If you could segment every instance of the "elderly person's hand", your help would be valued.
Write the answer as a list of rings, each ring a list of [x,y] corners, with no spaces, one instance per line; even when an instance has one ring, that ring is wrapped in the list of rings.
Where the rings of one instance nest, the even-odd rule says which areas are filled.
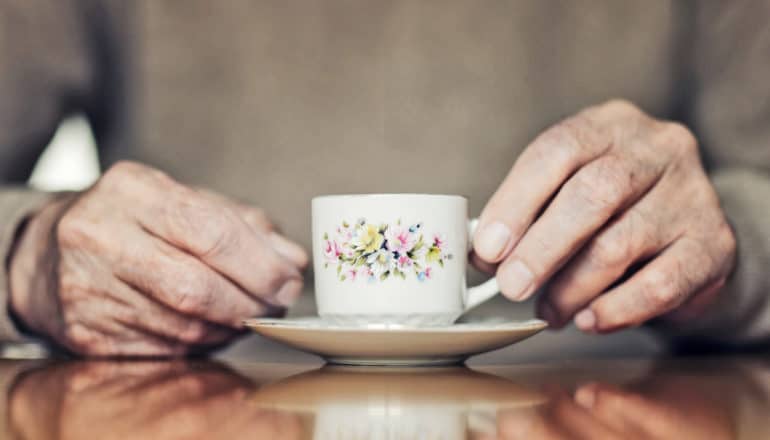
[[[734,266],[736,241],[723,213],[716,194],[700,162],[696,140],[689,130],[676,123],[653,119],[632,104],[622,101],[612,101],[587,109],[546,130],[528,146],[483,211],[474,243],[476,265],[496,270],[502,293],[512,300],[523,301],[550,280],[538,301],[538,314],[558,328],[573,318],[578,328],[590,332],[608,332],[639,324],[660,315],[680,319],[691,319],[712,303]]]
[[[8,395],[5,420],[13,439],[37,440],[58,439],[64,440],[87,439],[150,439],[154,440],[201,439],[209,440],[243,438],[290,440],[304,438],[301,416],[254,405],[250,397],[258,385],[223,366],[207,362],[183,363],[179,361],[163,362],[127,362],[90,361],[57,363],[21,374]]]
[[[76,353],[101,356],[123,355],[138,356],[180,355],[225,343],[240,333],[242,319],[255,316],[279,314],[300,295],[302,284],[301,270],[307,263],[307,257],[302,248],[277,234],[260,211],[213,193],[189,188],[158,171],[135,163],[123,162],[110,168],[91,189],[81,194],[52,202],[31,218],[19,239],[10,261],[11,309],[25,327]]]
[[[497,414],[498,434],[495,440],[537,440],[580,439],[631,440],[675,439],[702,439],[725,440],[734,438],[735,414],[731,413],[730,403],[712,394],[713,389],[703,390],[692,387],[708,385],[694,381],[688,382],[680,376],[660,379],[652,378],[644,383],[625,387],[596,383],[587,384],[578,388],[572,396],[562,387],[553,387],[549,389],[550,398],[547,404],[533,408],[505,409]],[[489,437],[479,437],[478,440],[493,440]]]

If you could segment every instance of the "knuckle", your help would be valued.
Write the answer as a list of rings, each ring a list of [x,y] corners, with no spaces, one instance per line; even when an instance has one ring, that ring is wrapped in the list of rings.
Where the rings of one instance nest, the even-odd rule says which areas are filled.
[[[677,270],[673,269],[663,269],[651,271],[642,290],[642,298],[646,305],[652,309],[665,310],[669,309],[676,305],[683,296],[684,293],[681,284],[682,284]]]
[[[584,168],[573,177],[572,194],[583,207],[596,211],[609,214],[628,197],[632,189],[631,184],[633,173],[624,166],[620,159],[610,155],[598,160]]]
[[[539,135],[536,143],[537,147],[533,151],[541,161],[546,164],[555,163],[563,167],[575,166],[586,154],[586,150],[592,146],[596,137],[596,131],[593,124],[589,118],[581,113],[570,117],[552,126]]]
[[[539,147],[536,151],[545,161],[556,160],[564,162],[570,162],[574,160],[574,156],[581,149],[581,144],[578,136],[576,124],[571,123],[566,120],[551,127],[542,133],[539,137]]]
[[[678,155],[684,155],[697,154],[698,148],[698,143],[693,133],[683,124],[676,122],[667,121],[659,123],[655,136],[655,143],[666,148],[669,148]]]
[[[625,236],[618,233],[607,233],[605,234],[600,234],[594,241],[589,248],[587,257],[592,266],[604,268],[616,268],[628,266],[634,257],[631,241]]]
[[[268,295],[276,292],[283,286],[286,281],[286,278],[283,273],[283,267],[273,258],[264,263],[261,270],[255,286],[259,294]]]
[[[75,210],[70,210],[61,217],[55,227],[56,239],[58,244],[63,247],[73,247],[82,245],[93,240],[94,229],[92,224],[82,216],[80,216]]]
[[[637,114],[641,112],[639,108],[629,100],[621,98],[613,98],[608,100],[601,104],[601,107],[605,110],[612,113],[621,114]]]
[[[122,161],[118,161],[106,170],[102,177],[105,180],[111,180],[116,179],[121,180],[129,176],[134,176],[142,172],[146,167],[136,162],[124,160]]]
[[[189,270],[180,270],[176,277],[173,277],[174,281],[174,285],[170,288],[168,293],[170,304],[173,308],[183,313],[189,313],[193,314],[200,313],[208,309],[211,305],[213,298],[213,277],[191,267]]]
[[[82,294],[88,290],[78,278],[73,276],[69,272],[60,272],[59,276],[56,281],[56,285],[60,306],[66,310],[86,295]]]
[[[717,229],[716,240],[718,247],[722,253],[730,255],[735,253],[737,249],[737,240],[733,230],[731,226],[727,222],[723,222]]]
[[[188,243],[193,253],[203,257],[214,257],[230,253],[237,247],[240,241],[236,233],[237,215],[231,210],[201,198],[191,190],[184,188],[179,191],[190,191],[189,195],[179,195],[178,202],[169,207],[166,213],[166,217],[172,231],[176,234],[184,235],[183,240]]]
[[[65,326],[63,333],[64,341],[64,345],[68,348],[78,353],[85,354],[100,354],[98,353],[100,346],[100,339],[96,332],[90,330],[78,322],[73,322]]]
[[[237,251],[240,241],[233,227],[233,220],[224,215],[214,215],[204,221],[204,232],[200,246],[199,252],[202,257],[213,257],[231,254]]]
[[[190,320],[183,324],[177,333],[179,340],[185,343],[190,344],[198,342],[204,338],[206,334],[206,327],[202,322],[198,321],[194,321]]]
[[[127,183],[134,181],[146,171],[147,167],[136,162],[128,161],[119,161],[113,165],[103,173],[96,186],[96,190],[103,190],[109,193],[117,193],[123,189]]]
[[[247,207],[244,211],[244,218],[249,224],[268,229],[272,229],[271,224],[267,215],[262,209],[254,207]]]

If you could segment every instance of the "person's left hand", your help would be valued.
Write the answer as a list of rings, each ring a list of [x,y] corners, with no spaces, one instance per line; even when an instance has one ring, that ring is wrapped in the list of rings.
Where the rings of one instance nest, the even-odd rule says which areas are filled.
[[[545,131],[523,152],[482,213],[474,242],[474,262],[482,268],[496,269],[501,291],[510,299],[523,301],[552,278],[538,302],[538,314],[555,327],[561,327],[574,316],[577,327],[588,332],[608,332],[639,324],[662,315],[678,319],[691,319],[713,302],[735,264],[736,239],[720,207],[717,196],[701,164],[694,135],[680,124],[653,119],[631,103],[615,100],[584,110]]]
[[[13,438],[34,439],[143,439],[170,440],[195,438],[210,439],[258,438],[291,440],[305,438],[300,416],[255,405],[250,399],[258,384],[224,366],[213,362],[118,362],[100,361],[56,363],[22,374],[9,392],[7,407],[7,422]]]

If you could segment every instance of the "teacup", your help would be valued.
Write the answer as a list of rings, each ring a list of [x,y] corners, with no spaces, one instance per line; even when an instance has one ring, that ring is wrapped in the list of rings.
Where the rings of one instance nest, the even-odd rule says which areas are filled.
[[[467,198],[455,195],[405,194],[323,195],[312,200],[312,229],[315,289],[319,315],[331,324],[365,326],[399,325],[410,326],[444,326],[453,324],[461,314],[496,295],[500,291],[494,278],[476,287],[466,286],[467,255],[476,220],[468,220]]]

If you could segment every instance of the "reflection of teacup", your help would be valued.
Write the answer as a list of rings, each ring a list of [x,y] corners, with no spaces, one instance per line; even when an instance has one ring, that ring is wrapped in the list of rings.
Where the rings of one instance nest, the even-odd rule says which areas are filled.
[[[468,221],[467,198],[454,195],[403,194],[364,194],[316,197],[312,202],[313,250],[316,296],[320,316],[329,322],[347,325],[381,325],[440,326],[452,324],[461,314],[498,293],[497,282],[493,279],[479,286],[467,288],[465,278],[467,255],[473,222]]]
[[[260,388],[252,398],[261,407],[314,416],[314,438],[431,438],[454,439],[466,438],[468,432],[485,432],[494,431],[495,414],[502,409],[528,408],[545,402],[546,398],[540,393],[499,377],[463,368],[429,369],[360,369],[328,366],[321,369],[287,378]]]

